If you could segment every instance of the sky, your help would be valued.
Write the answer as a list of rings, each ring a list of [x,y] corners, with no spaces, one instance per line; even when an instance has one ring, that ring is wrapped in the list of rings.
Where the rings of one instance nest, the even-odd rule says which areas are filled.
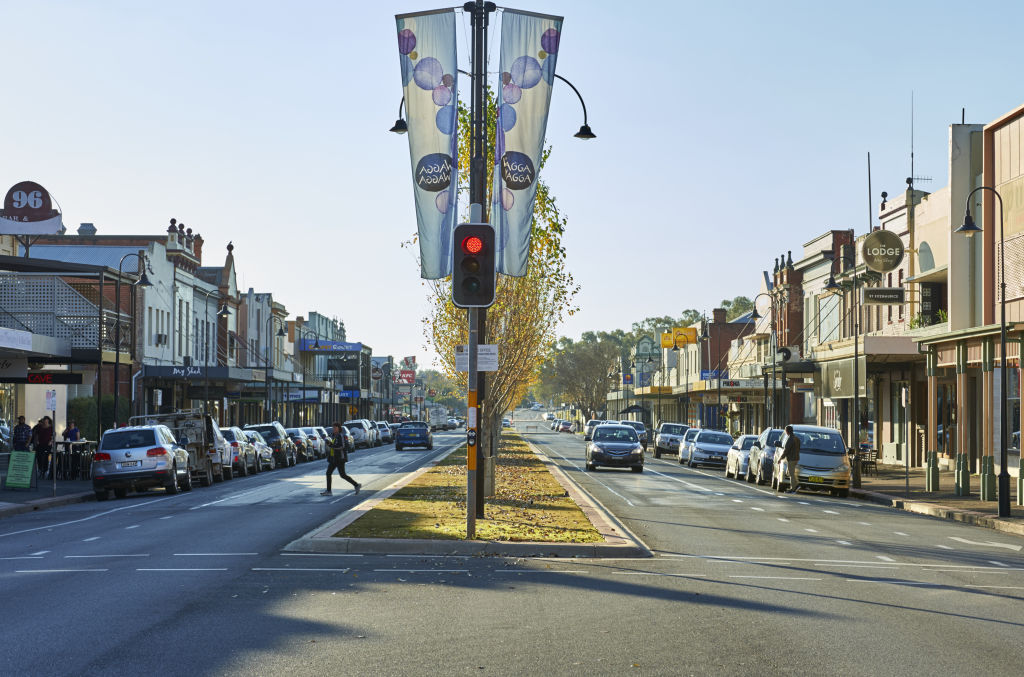
[[[953,2],[646,2],[524,0],[514,8],[565,16],[557,69],[581,91],[596,140],[573,139],[583,117],[579,102],[568,88],[555,88],[546,135],[553,153],[543,173],[569,223],[564,239],[568,268],[582,288],[560,335],[624,328],[649,316],[677,315],[687,307],[709,312],[723,299],[757,294],[761,270],[771,270],[774,258],[832,228],[868,229],[870,217],[866,154],[871,153],[872,203],[903,190],[910,170],[912,96],[915,162],[918,189],[937,190],[947,181],[948,124],[989,122],[1024,103],[1019,45],[1024,2],[991,2],[981,11]],[[427,366],[433,357],[422,331],[427,299],[413,249],[402,246],[416,231],[408,138],[390,133],[402,94],[393,15],[444,6],[411,2],[177,0],[173,3],[93,0],[0,0],[5,90],[1,110],[0,190],[22,180],[37,180],[55,196],[70,232],[91,221],[101,234],[159,234],[174,217],[204,236],[204,266],[221,263],[232,240],[241,288],[272,293],[294,315],[314,311],[344,320],[349,339],[371,345],[375,354],[416,355]],[[460,67],[469,70],[468,16],[458,11]],[[496,77],[498,35],[491,34],[489,71]]]

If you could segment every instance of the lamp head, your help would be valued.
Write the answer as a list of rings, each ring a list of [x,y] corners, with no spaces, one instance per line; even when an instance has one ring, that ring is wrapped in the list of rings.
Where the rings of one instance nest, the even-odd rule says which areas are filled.
[[[220,318],[225,319],[230,316],[231,313],[225,303],[218,311],[216,315]]]
[[[573,137],[584,140],[592,139],[597,137],[592,131],[588,124],[584,123],[579,130]]]
[[[837,283],[833,274],[830,274],[829,280],[825,287],[826,290],[830,292],[837,292],[841,290],[841,286]]]
[[[755,306],[752,310],[750,316],[751,320],[756,321],[762,318],[762,317]]]
[[[144,288],[153,286],[147,275],[145,271],[143,271],[140,277],[134,284],[137,287],[142,287]]]
[[[284,337],[287,335],[286,334],[283,328],[279,326],[278,330],[276,334],[277,337]]]
[[[972,217],[969,208],[965,212],[964,223],[953,232],[965,234],[969,238],[977,233],[982,232],[982,229],[976,225]]]
[[[407,122],[402,118],[398,118],[392,128],[389,129],[390,132],[395,133],[400,135],[408,132]]]

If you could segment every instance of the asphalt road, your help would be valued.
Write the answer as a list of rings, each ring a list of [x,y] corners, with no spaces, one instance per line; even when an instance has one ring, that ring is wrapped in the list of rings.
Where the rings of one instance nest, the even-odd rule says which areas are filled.
[[[644,474],[613,470],[584,473],[581,436],[557,435],[516,413],[516,424],[556,462],[620,518],[655,551],[652,559],[584,560],[287,554],[282,546],[355,502],[347,493],[321,500],[322,462],[164,499],[163,495],[80,506],[6,520],[0,526],[0,556],[32,559],[0,559],[0,595],[8,649],[0,659],[0,674],[136,675],[147,669],[169,675],[409,675],[830,674],[847,675],[1020,674],[1024,539],[825,496],[779,497],[711,471],[693,470],[649,458]],[[357,456],[349,469],[370,488],[390,482],[397,465],[422,454],[380,450]]]

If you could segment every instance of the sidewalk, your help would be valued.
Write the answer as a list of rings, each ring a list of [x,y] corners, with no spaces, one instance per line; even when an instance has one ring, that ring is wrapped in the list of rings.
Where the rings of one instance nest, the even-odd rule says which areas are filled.
[[[1011,477],[1011,517],[999,519],[997,501],[980,501],[980,475],[971,476],[970,496],[959,496],[954,493],[954,471],[940,471],[940,490],[935,492],[925,492],[925,472],[923,468],[911,468],[909,472],[909,494],[907,490],[906,470],[901,466],[879,465],[877,477],[872,473],[862,477],[862,488],[851,490],[852,495],[863,499],[908,511],[984,527],[1024,536],[1024,507],[1017,505],[1016,477]]]
[[[38,510],[95,499],[91,480],[57,480],[56,485],[56,496],[53,495],[53,481],[46,479],[38,479],[38,485],[28,489],[4,489],[0,484],[0,518]]]

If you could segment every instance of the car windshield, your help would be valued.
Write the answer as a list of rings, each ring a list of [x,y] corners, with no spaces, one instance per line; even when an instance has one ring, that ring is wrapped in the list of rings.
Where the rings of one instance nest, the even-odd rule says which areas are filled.
[[[123,431],[107,432],[102,439],[101,448],[105,450],[120,450],[155,445],[154,431],[150,429],[145,430]]]
[[[610,426],[606,427],[601,427],[597,428],[594,434],[594,442],[618,442],[622,443],[629,442],[638,442],[638,437],[635,430],[630,427],[618,426],[615,427]]]
[[[232,442],[237,441],[235,437],[235,433],[230,429],[221,429],[222,434],[227,441]]]
[[[752,446],[753,443],[756,438],[752,436],[748,436],[743,438],[740,448],[743,450],[749,450]]]
[[[781,439],[783,432],[779,430],[773,430],[768,433],[767,440],[766,439],[768,447],[776,445],[774,444]]]
[[[289,435],[296,436],[304,436],[304,433],[300,430],[296,428],[289,428],[285,430]]]
[[[265,440],[272,441],[278,438],[278,430],[273,426],[267,425],[265,426],[256,426],[251,428],[262,435]]]
[[[364,424],[358,421],[347,421],[343,424],[350,428],[354,426],[357,426],[361,428],[364,427]]]
[[[586,425],[589,427],[592,427],[597,425],[601,422],[598,420],[589,420]]]
[[[731,445],[733,441],[732,437],[726,433],[704,431],[699,437],[697,441],[706,443]]]
[[[683,426],[674,424],[667,424],[662,426],[661,431],[662,434],[679,435],[684,433],[685,429]]]
[[[846,454],[842,438],[838,432],[798,431],[794,431],[801,444],[801,451],[811,451],[829,454]]]
[[[254,431],[250,431],[247,435],[250,441],[254,443],[258,443],[263,442],[265,443],[260,433]]]
[[[690,428],[687,432],[684,438],[684,440],[688,442],[693,440],[693,439],[699,431],[699,429],[694,429]]]
[[[317,435],[316,431],[311,427],[307,427],[309,428],[303,428],[302,430],[308,435],[313,436]]]
[[[623,424],[628,425],[641,432],[645,431],[645,427],[643,423],[638,421],[625,421]]]

